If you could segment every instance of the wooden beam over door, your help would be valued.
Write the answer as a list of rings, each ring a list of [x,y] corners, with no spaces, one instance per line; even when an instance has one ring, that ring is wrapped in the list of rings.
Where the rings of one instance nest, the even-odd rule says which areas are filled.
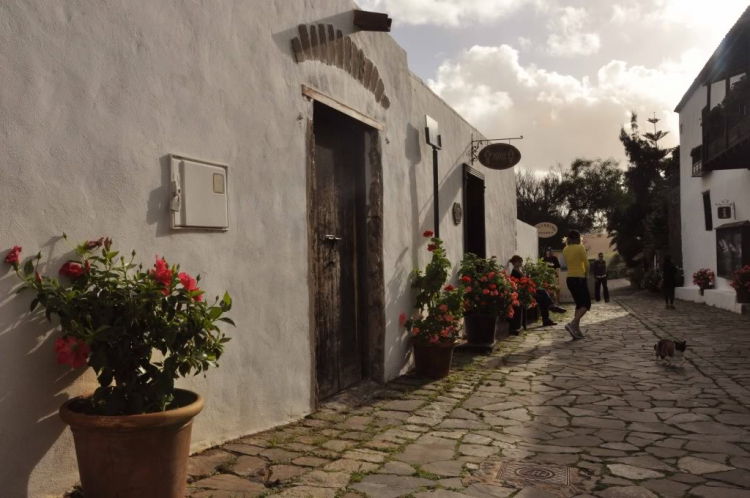
[[[385,124],[378,121],[354,109],[349,106],[338,101],[304,84],[302,86],[302,94],[311,99],[315,100],[332,108],[377,130],[382,132],[386,128]]]

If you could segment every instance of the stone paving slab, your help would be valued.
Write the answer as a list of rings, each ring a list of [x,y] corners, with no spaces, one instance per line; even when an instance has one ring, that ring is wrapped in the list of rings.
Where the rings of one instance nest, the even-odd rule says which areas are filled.
[[[318,412],[296,423],[234,441],[190,458],[190,497],[275,496],[294,498],[430,497],[521,498],[750,498],[750,318],[696,304],[678,302],[676,311],[664,310],[659,298],[646,292],[617,296],[609,304],[596,304],[584,320],[585,340],[573,341],[561,326],[543,329],[533,328],[502,343],[492,355],[455,354],[452,375],[437,382],[406,375],[385,386],[365,382],[323,404]],[[688,340],[687,360],[679,367],[654,360],[653,346],[660,338]],[[576,477],[565,487],[546,480],[547,468]],[[489,462],[510,463],[516,474],[483,473]]]

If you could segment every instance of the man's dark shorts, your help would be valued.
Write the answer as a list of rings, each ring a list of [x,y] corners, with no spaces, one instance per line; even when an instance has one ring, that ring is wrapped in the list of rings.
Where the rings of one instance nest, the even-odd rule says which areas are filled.
[[[591,300],[586,279],[577,277],[567,277],[566,282],[569,290],[575,302],[576,309],[585,308],[590,311],[591,307]]]

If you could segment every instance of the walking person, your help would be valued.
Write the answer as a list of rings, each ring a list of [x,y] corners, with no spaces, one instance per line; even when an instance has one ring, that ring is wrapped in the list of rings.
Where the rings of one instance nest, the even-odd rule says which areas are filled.
[[[543,259],[547,264],[547,265],[555,270],[557,281],[558,289],[560,284],[560,272],[561,266],[559,260],[553,253],[551,247],[548,247],[545,251],[545,255]],[[555,291],[554,296],[556,305],[559,305],[559,291]]]
[[[557,325],[550,318],[549,312],[552,311],[558,313],[565,313],[566,310],[554,304],[553,300],[545,289],[537,288],[534,297],[540,310],[543,327]],[[522,270],[523,259],[518,255],[514,255],[509,261],[512,265],[511,277],[519,280],[524,277]],[[514,307],[514,322],[517,315],[520,316],[523,311],[520,307]]]
[[[596,302],[600,302],[601,292],[600,294],[601,287],[603,287],[603,291],[605,303],[608,303],[610,299],[609,297],[608,284],[607,267],[603,253],[598,253],[598,259],[592,264],[595,281],[595,298]]]
[[[674,305],[676,283],[677,277],[677,267],[672,263],[672,259],[670,255],[665,255],[662,267],[662,277],[661,286],[666,305],[666,309],[676,309]]]
[[[589,264],[585,248],[582,244],[581,235],[578,231],[573,230],[569,234],[567,238],[566,246],[563,251],[563,255],[567,264],[568,272],[566,283],[571,294],[575,302],[576,309],[574,319],[564,327],[575,340],[581,339],[585,337],[581,331],[580,326],[580,322],[583,317],[591,308],[591,301],[587,283],[587,275],[589,271]]]

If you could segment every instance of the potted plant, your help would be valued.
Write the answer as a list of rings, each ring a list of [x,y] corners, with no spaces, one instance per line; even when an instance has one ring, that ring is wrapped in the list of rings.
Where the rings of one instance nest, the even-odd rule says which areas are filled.
[[[733,275],[733,279],[730,285],[735,289],[737,295],[736,299],[738,303],[750,303],[750,265],[747,265],[739,270],[736,270]]]
[[[4,260],[13,267],[23,284],[19,291],[30,290],[36,294],[30,305],[32,313],[40,304],[48,320],[58,318],[61,334],[54,346],[58,362],[77,369],[91,367],[96,374],[99,386],[91,395],[73,398],[62,405],[60,415],[73,433],[82,487],[87,498],[112,497],[112,490],[127,490],[127,496],[162,498],[181,498],[185,495],[187,459],[189,454],[192,420],[202,409],[204,402],[199,394],[174,387],[176,378],[204,372],[218,361],[228,340],[216,324],[220,321],[234,323],[223,315],[232,308],[228,293],[210,305],[203,300],[204,292],[198,287],[199,277],[194,278],[157,256],[153,269],[147,270],[135,263],[135,250],[127,259],[114,250],[110,238],[100,238],[74,247],[76,258],[64,263],[59,270],[60,279],[42,276],[38,270],[41,253],[21,264],[21,247],[14,247]]]
[[[525,261],[523,268],[523,273],[532,280],[536,288],[541,288],[546,290],[551,296],[555,296],[560,292],[560,288],[558,280],[557,271],[541,258],[535,261],[530,258]],[[535,321],[539,318],[538,309],[535,305],[534,307],[529,309],[528,314],[531,318],[529,321]]]
[[[460,320],[463,314],[463,291],[452,285],[445,285],[451,267],[441,239],[434,237],[433,231],[426,231],[423,235],[431,240],[427,248],[432,254],[431,260],[427,265],[424,272],[418,269],[412,272],[412,287],[417,290],[414,312],[410,318],[403,312],[399,318],[400,324],[410,333],[414,354],[416,374],[436,379],[446,377],[450,370],[452,355],[460,330]]]
[[[505,271],[500,268],[496,257],[485,259],[470,253],[464,257],[459,270],[460,286],[465,295],[464,310],[467,342],[472,346],[489,347],[494,345],[498,338],[508,335],[509,329],[507,319],[513,317],[513,304],[518,304],[518,296],[515,285]]]
[[[713,271],[709,269],[699,269],[693,276],[693,284],[698,286],[700,290],[700,294],[704,296],[704,290],[712,288],[715,280],[715,276]]]

